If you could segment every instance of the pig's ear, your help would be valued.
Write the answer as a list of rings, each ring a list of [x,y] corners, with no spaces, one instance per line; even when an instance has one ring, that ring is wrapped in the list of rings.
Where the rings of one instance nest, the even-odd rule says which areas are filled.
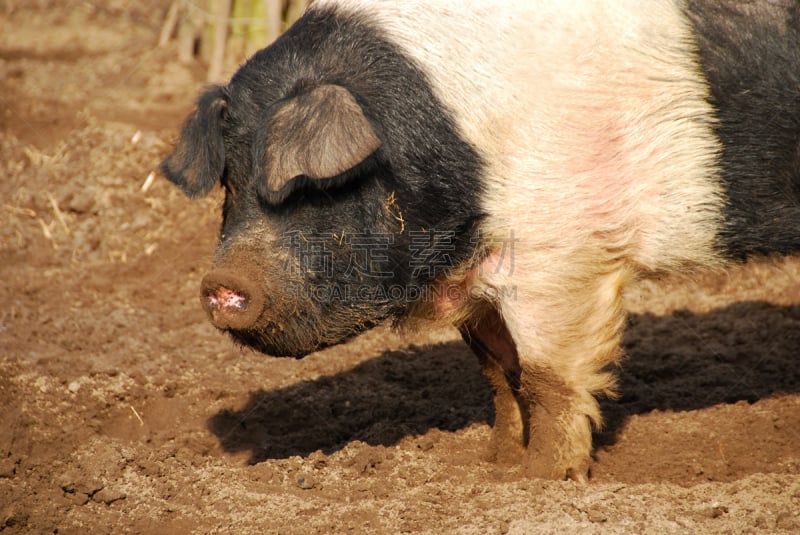
[[[224,88],[217,86],[204,93],[199,99],[196,110],[189,116],[184,124],[180,137],[173,152],[163,161],[160,168],[165,177],[177,185],[190,197],[198,197],[208,194],[221,177],[224,169],[225,161],[225,151],[221,123],[227,107],[227,97]]]
[[[353,95],[345,88],[335,85],[322,85],[284,102],[277,108],[261,131],[255,146],[255,163],[259,168],[256,176],[261,176],[259,191],[267,200],[274,203],[281,202],[296,188],[308,183],[323,188],[342,182],[332,179],[346,177],[348,173],[372,155],[381,146],[381,141]]]

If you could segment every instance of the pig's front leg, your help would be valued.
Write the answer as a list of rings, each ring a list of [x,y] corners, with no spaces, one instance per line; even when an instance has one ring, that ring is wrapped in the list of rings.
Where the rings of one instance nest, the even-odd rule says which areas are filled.
[[[616,380],[607,367],[617,361],[624,318],[621,302],[622,288],[628,278],[628,272],[622,261],[599,262],[596,258],[583,266],[573,262],[568,269],[541,270],[533,277],[515,278],[515,286],[495,287],[499,314],[473,329],[473,335],[482,341],[488,354],[501,355],[493,361],[503,367],[505,377],[519,375],[519,388],[514,394],[520,406],[517,413],[523,416],[521,436],[525,448],[524,461],[531,476],[553,479],[569,478],[579,481],[587,480],[591,457],[591,427],[603,425],[596,394],[613,395]],[[498,422],[506,425],[517,416],[497,414]],[[505,338],[510,338],[517,360],[502,356],[510,353]],[[489,376],[496,388],[500,381]],[[498,413],[505,409],[497,402]],[[513,433],[500,430],[508,436]]]
[[[477,356],[482,366],[482,370],[494,389],[495,416],[491,443],[487,456],[489,460],[501,462],[519,462],[522,458],[527,440],[527,427],[528,417],[525,403],[520,403],[520,368],[515,345],[496,309],[490,306],[485,306],[478,315],[460,325],[459,329],[465,341]]]

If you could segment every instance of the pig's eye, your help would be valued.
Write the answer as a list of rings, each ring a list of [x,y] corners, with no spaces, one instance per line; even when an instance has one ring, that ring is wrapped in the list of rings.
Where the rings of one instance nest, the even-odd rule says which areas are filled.
[[[375,164],[376,154],[381,145],[381,140],[353,94],[341,86],[325,84],[317,86],[276,104],[270,111],[264,125],[257,134],[254,155],[259,196],[269,204],[279,204],[296,191],[303,189],[326,190],[339,187],[369,170]]]
[[[377,155],[372,155],[354,167],[332,177],[320,179],[304,175],[296,176],[287,181],[279,191],[259,191],[259,196],[269,205],[276,206],[286,202],[290,199],[302,194],[311,195],[329,196],[349,188],[357,188],[361,179],[373,173],[379,166],[379,159]]]

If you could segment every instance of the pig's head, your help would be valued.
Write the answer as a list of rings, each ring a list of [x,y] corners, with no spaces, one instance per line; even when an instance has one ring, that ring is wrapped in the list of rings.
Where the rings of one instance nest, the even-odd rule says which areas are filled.
[[[477,204],[480,163],[476,152],[456,134],[453,121],[437,102],[422,73],[371,27],[361,22],[312,11],[273,45],[257,54],[225,85],[207,89],[185,123],[175,149],[162,163],[162,173],[191,197],[206,195],[219,183],[225,190],[222,228],[214,265],[201,284],[201,302],[213,324],[239,341],[267,354],[298,357],[344,340],[382,322],[400,320],[415,301],[428,297],[432,281],[471,258],[476,248],[470,237],[481,217]]]

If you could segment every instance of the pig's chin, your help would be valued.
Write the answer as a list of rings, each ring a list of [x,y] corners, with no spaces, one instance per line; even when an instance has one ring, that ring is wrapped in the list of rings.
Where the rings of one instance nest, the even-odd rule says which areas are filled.
[[[232,337],[235,342],[259,352],[274,357],[282,357],[300,359],[311,353],[342,342],[322,342],[309,346],[290,345],[283,343],[279,343],[270,338],[264,336],[260,333],[252,331],[243,331],[227,330],[228,334]]]
[[[231,329],[225,330],[237,343],[273,357],[284,357],[300,359],[312,353],[328,347],[343,343],[363,332],[370,329],[377,324],[369,322],[353,326],[345,330],[340,329],[322,338],[307,338],[299,339],[280,332],[276,333],[258,329],[237,330]]]

